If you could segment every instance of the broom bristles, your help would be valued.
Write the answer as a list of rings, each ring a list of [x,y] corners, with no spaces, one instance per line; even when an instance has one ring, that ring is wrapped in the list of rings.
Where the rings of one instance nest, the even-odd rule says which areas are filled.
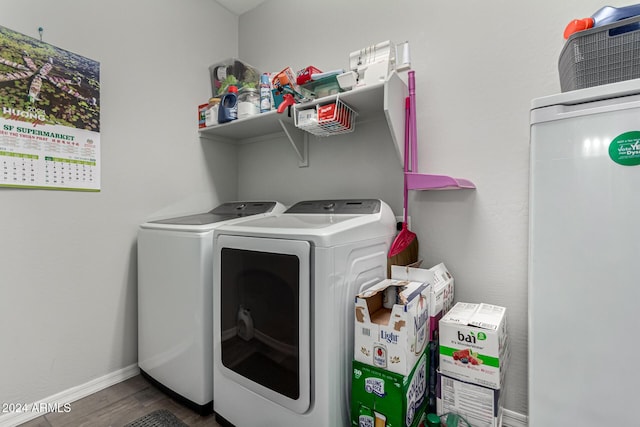
[[[396,265],[405,266],[417,262],[419,258],[419,246],[417,237],[415,237],[415,234],[411,233],[414,237],[401,251],[394,255],[388,257],[387,272],[387,278],[391,278],[391,266]]]

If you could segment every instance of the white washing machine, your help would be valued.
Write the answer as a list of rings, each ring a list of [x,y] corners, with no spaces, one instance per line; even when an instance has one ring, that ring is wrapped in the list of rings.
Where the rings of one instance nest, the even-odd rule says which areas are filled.
[[[386,277],[388,250],[396,232],[394,215],[388,205],[378,199],[308,201],[297,203],[282,214],[223,226],[214,231],[214,409],[219,423],[226,425],[264,427],[333,427],[350,425],[349,412],[351,365],[353,357],[354,300],[357,293]]]
[[[138,362],[142,375],[164,391],[201,413],[210,413],[212,409],[213,384],[211,360],[213,351],[212,330],[213,315],[212,306],[213,230],[220,225],[243,221],[255,217],[262,217],[284,211],[284,206],[278,202],[233,202],[225,203],[206,213],[144,223],[139,227],[138,236]]]

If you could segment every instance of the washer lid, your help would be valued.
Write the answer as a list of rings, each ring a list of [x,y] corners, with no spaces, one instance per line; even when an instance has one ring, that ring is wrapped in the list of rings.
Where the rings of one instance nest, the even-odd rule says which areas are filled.
[[[223,221],[238,218],[264,213],[268,213],[272,211],[276,205],[276,202],[228,202],[222,204],[208,212],[155,221],[149,223],[158,224],[193,225],[204,225]]]

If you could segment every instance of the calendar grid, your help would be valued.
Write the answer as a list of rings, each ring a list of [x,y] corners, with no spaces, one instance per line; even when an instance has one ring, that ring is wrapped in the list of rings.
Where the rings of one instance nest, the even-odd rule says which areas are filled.
[[[44,188],[49,189],[89,191],[99,191],[100,185],[99,154],[99,133],[84,130],[67,128],[63,133],[51,125],[40,125],[36,131],[21,123],[15,124],[10,120],[0,118],[0,180],[0,187]]]

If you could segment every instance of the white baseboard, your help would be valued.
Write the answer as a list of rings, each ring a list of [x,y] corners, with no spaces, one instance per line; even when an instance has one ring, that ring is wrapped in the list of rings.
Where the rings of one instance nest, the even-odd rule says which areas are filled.
[[[135,376],[140,373],[137,363],[129,366],[78,386],[73,387],[49,397],[43,399],[37,402],[37,405],[53,407],[57,405],[62,408],[64,404],[68,404]],[[0,427],[14,427],[31,420],[46,414],[46,410],[41,412],[40,410],[31,411],[25,412],[10,412],[0,417]]]
[[[504,427],[528,427],[528,416],[512,411],[505,409],[503,410],[502,425]]]

